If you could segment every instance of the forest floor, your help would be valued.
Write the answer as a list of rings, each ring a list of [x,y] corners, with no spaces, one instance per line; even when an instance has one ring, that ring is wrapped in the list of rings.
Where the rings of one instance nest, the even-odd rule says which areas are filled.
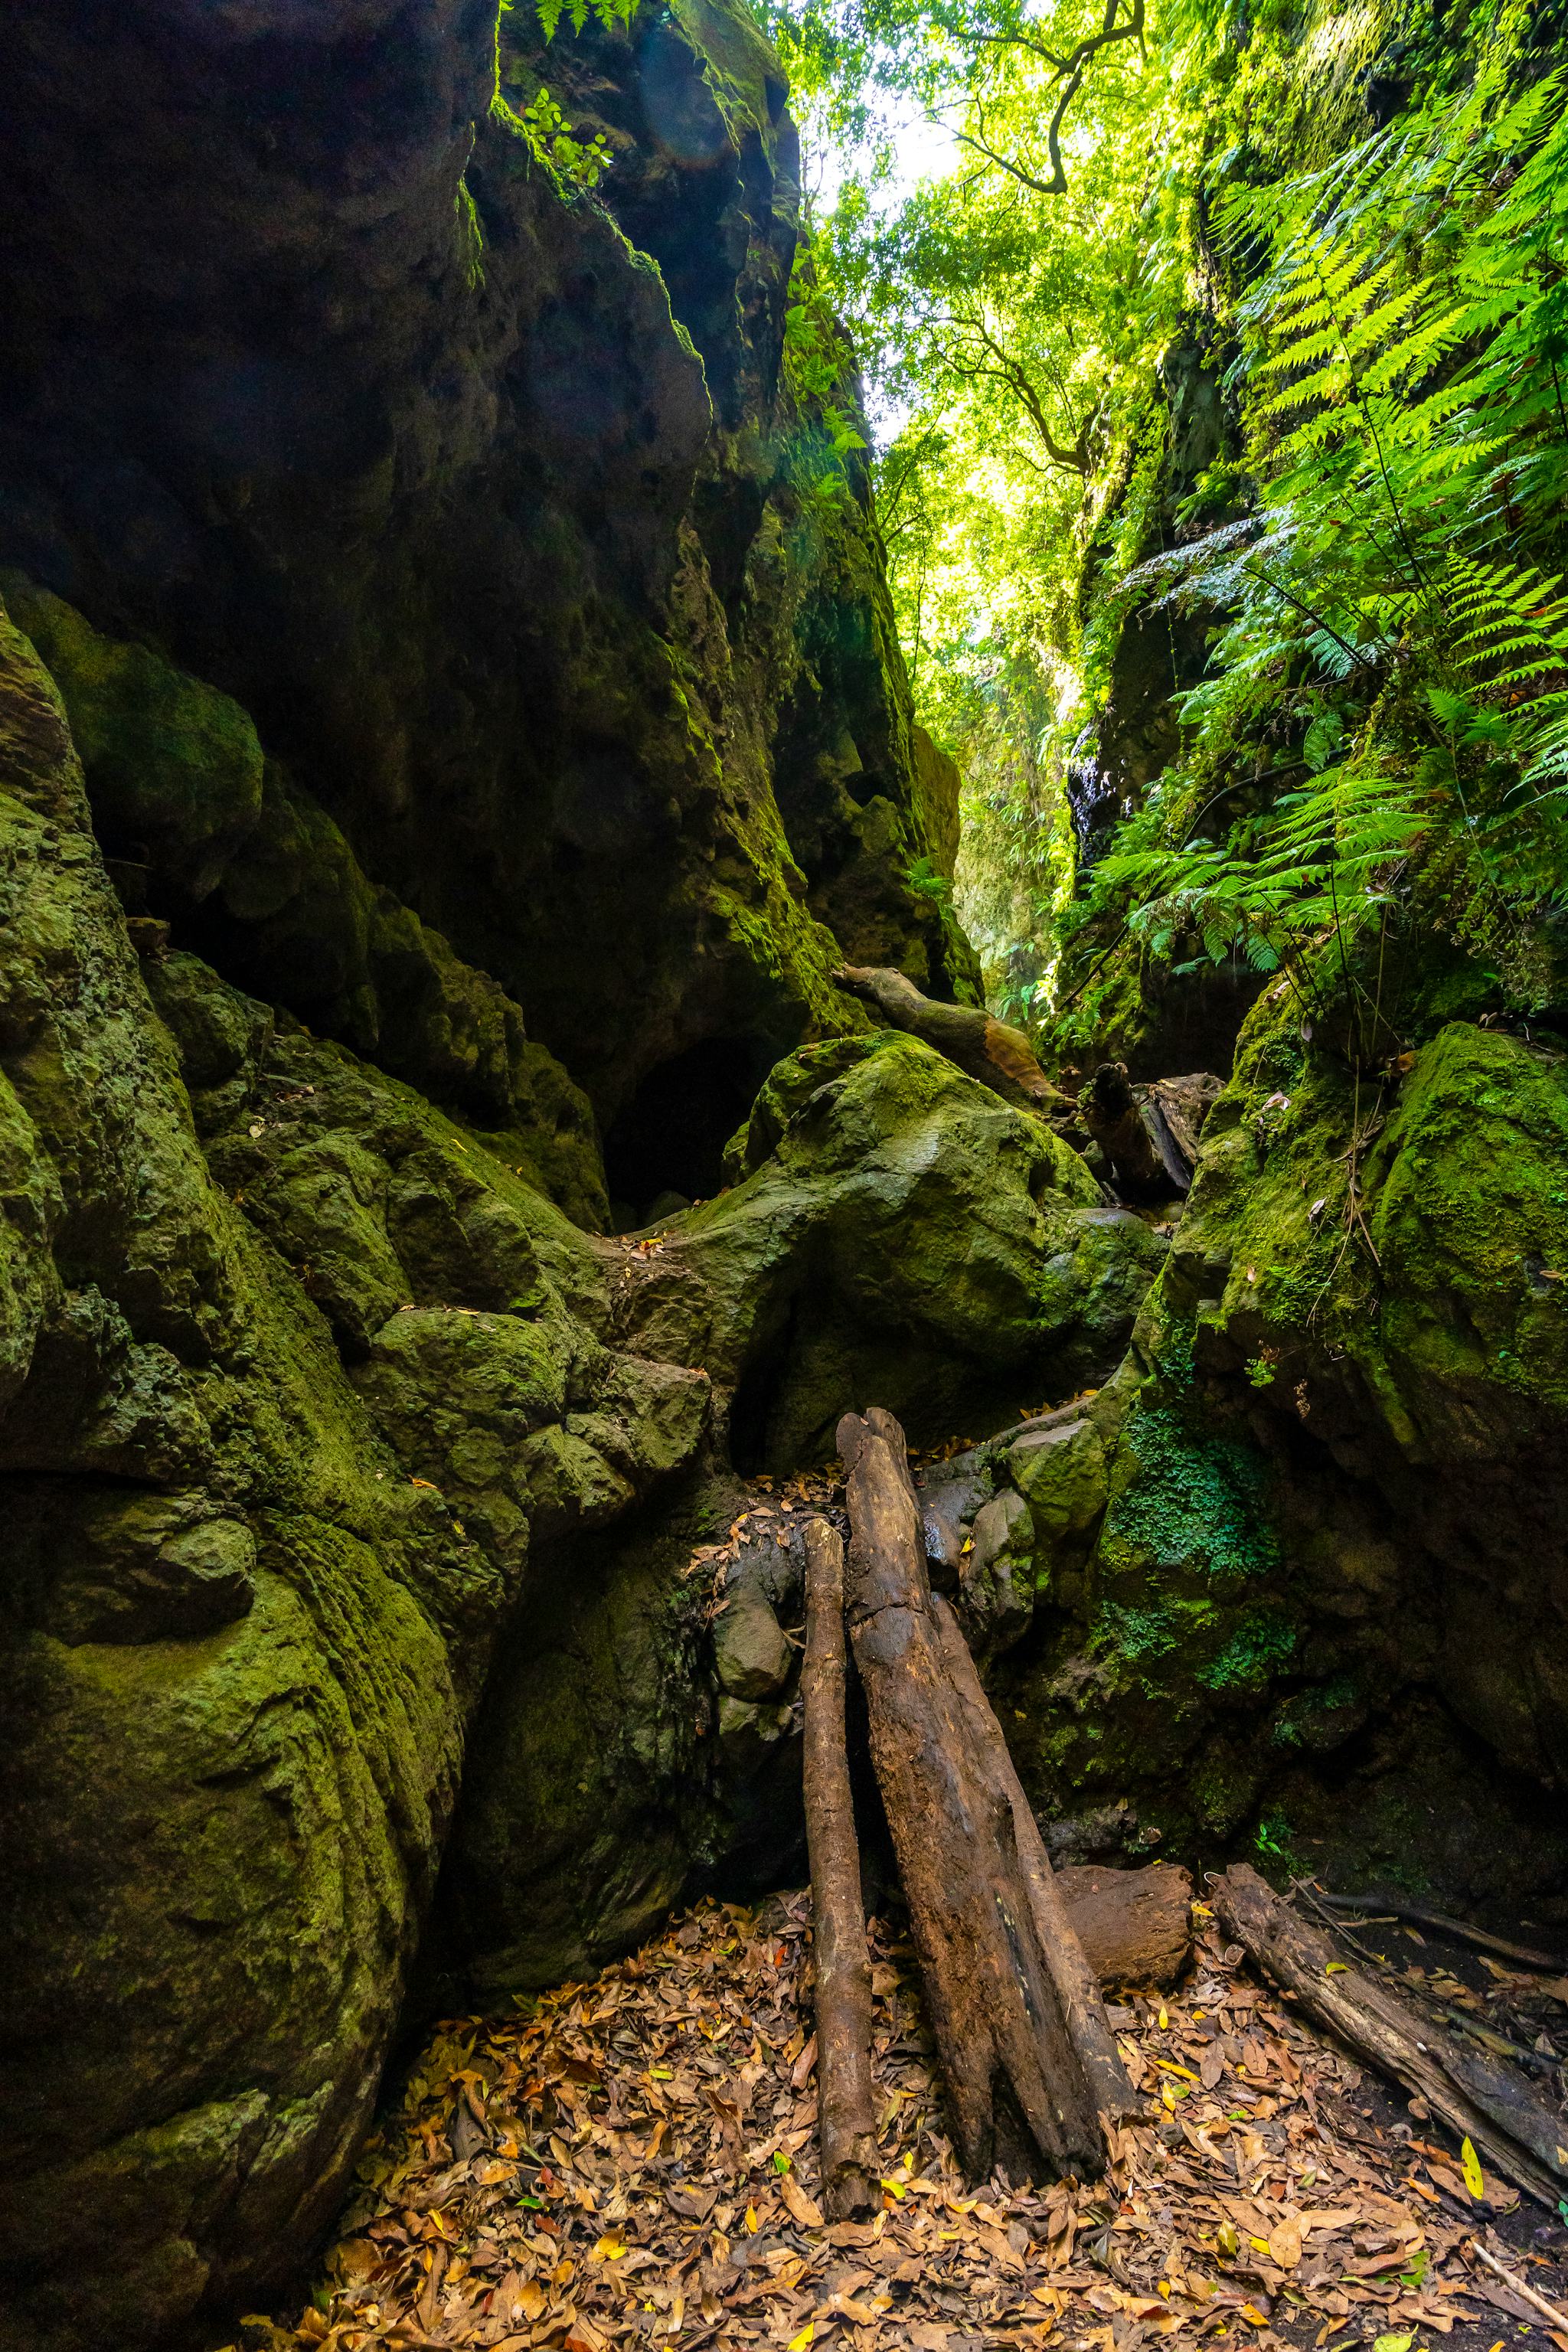
[[[1179,1994],[1123,1996],[1110,2011],[1146,2115],[1121,2131],[1107,2180],[1033,2189],[995,2176],[978,2194],[963,2186],[944,2130],[941,2085],[910,1952],[881,1922],[872,1923],[883,2206],[871,2221],[825,2225],[818,2206],[808,1894],[748,1910],[706,1903],[591,1984],[565,1987],[506,2016],[449,2021],[426,2049],[368,2156],[323,2283],[297,2326],[252,2318],[241,2331],[247,2352],[442,2347],[601,2352],[607,2347],[842,2348],[846,2352],[974,2352],[1047,2344],[1059,2352],[1126,2352],[1161,2337],[1279,2352],[1500,2352],[1568,2342],[1477,2259],[1479,2242],[1562,2309],[1564,2233],[1489,2175],[1479,2202],[1465,2185],[1458,2155],[1255,1981],[1202,1916],[1195,1964]]]

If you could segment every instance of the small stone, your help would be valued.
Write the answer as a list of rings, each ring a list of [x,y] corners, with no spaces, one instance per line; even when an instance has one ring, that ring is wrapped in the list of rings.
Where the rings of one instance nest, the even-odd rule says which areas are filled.
[[[747,1584],[733,1592],[728,1607],[714,1626],[715,1667],[721,1689],[733,1698],[756,1702],[776,1696],[788,1678],[792,1662],[791,1647],[767,1599],[757,1586]]]
[[[1030,1506],[1042,1538],[1048,1538],[1088,1531],[1108,1499],[1103,1444],[1096,1426],[1085,1419],[1027,1433],[1011,1447],[1004,1460],[1008,1473]]]
[[[1021,1494],[1010,1488],[994,1497],[976,1514],[973,1528],[973,1548],[968,1563],[974,1571],[984,1570],[1004,1553],[1026,1554],[1032,1549],[1033,1521],[1029,1505]]]

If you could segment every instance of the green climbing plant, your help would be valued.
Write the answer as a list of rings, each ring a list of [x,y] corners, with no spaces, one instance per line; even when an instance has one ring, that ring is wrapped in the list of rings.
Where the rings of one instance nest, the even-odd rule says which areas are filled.
[[[788,289],[784,341],[784,378],[805,420],[793,443],[790,471],[802,503],[827,519],[846,509],[853,499],[847,464],[851,456],[868,446],[846,396],[851,364],[842,331],[818,282],[809,247],[802,246],[795,254]]]
[[[575,132],[548,88],[542,85],[529,105],[520,112],[506,108],[510,126],[524,139],[533,154],[570,187],[591,191],[613,161],[609,147],[598,132],[585,139]]]

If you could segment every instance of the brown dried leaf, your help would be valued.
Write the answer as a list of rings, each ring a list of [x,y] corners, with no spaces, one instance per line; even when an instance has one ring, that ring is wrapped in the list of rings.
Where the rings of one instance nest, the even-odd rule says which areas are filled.
[[[1300,2221],[1292,2216],[1287,2216],[1268,2233],[1268,2245],[1270,2258],[1281,2270],[1289,2271],[1300,2263],[1302,2249],[1302,2228]]]
[[[799,2226],[808,2229],[821,2229],[824,2225],[824,2215],[815,2200],[803,2190],[792,2171],[780,2176],[779,2186],[783,2200],[790,2214]]]

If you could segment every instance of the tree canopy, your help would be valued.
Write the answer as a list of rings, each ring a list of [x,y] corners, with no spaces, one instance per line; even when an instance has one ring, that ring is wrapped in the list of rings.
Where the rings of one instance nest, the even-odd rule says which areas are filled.
[[[1555,992],[1548,940],[1564,875],[1561,797],[1568,767],[1568,605],[1559,576],[1567,430],[1568,302],[1560,259],[1568,184],[1563,79],[1540,13],[1503,0],[1438,15],[1221,0],[781,0],[774,22],[810,131],[858,158],[815,230],[816,272],[852,330],[876,414],[892,421],[878,461],[879,504],[918,702],[969,776],[967,913],[1012,1010],[1028,1010],[1064,945],[1124,933],[1145,957],[1241,956],[1268,970],[1332,933],[1338,947],[1410,911],[1468,944],[1508,1002],[1540,1007]],[[1107,707],[1118,646],[1132,613],[1186,620],[1201,652],[1176,690],[1179,737],[1090,877],[1075,853],[1066,788],[1075,745]],[[952,133],[950,173],[888,203],[889,123],[914,110]],[[1207,441],[1184,417],[1183,368],[1210,399]]]

